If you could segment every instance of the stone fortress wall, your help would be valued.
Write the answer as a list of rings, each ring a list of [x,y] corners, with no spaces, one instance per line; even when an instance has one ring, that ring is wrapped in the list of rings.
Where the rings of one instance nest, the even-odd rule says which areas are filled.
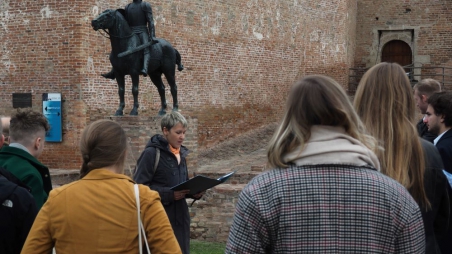
[[[179,107],[182,113],[197,120],[197,134],[193,137],[200,148],[208,148],[257,127],[263,126],[278,120],[290,86],[297,77],[312,73],[324,73],[330,75],[346,86],[348,69],[354,61],[357,0],[310,1],[306,0],[252,0],[200,1],[166,1],[152,2],[157,36],[169,40],[181,54],[185,70],[176,74],[179,92]],[[91,28],[90,21],[104,10],[123,7],[130,1],[122,0],[99,0],[95,1],[77,0],[49,0],[21,1],[3,0],[0,4],[0,114],[8,114],[12,109],[12,93],[33,93],[33,108],[41,110],[41,94],[48,92],[61,92],[63,100],[63,143],[48,143],[41,160],[51,168],[70,169],[79,168],[81,161],[78,151],[78,140],[84,127],[93,119],[113,115],[119,103],[116,82],[104,79],[99,74],[110,69],[108,58],[110,47],[109,40]],[[159,109],[159,99],[157,91],[148,78],[141,78],[139,98],[140,102],[139,117],[154,117]],[[126,112],[131,111],[132,101],[130,77],[126,86]],[[167,100],[171,106],[172,100],[167,86]]]

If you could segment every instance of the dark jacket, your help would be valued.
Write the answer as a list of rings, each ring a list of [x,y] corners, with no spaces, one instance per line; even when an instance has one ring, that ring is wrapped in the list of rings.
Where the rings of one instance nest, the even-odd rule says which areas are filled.
[[[15,147],[7,146],[0,149],[0,166],[6,169],[31,189],[31,193],[35,200],[38,209],[40,209],[45,202],[52,187],[49,169],[38,161],[37,159],[27,152]]]
[[[434,134],[433,134],[428,131],[428,127],[423,121],[423,119],[421,119],[417,124],[416,126],[418,131],[419,136],[424,139],[429,141],[429,142],[433,143],[433,140],[438,136]]]
[[[421,210],[423,218],[426,237],[426,253],[441,253],[439,246],[445,237],[450,227],[450,209],[451,201],[449,196],[450,186],[446,177],[442,171],[443,166],[440,155],[434,145],[425,140],[421,139],[421,142],[426,162],[426,166],[424,176],[424,187],[431,206],[431,210],[427,211],[422,207]]]
[[[438,141],[435,146],[438,150],[444,165],[444,170],[452,174],[452,131],[448,130]],[[439,242],[442,253],[452,253],[452,227],[450,227],[445,237],[441,240]],[[452,190],[449,188],[449,196],[452,204]]]
[[[189,151],[183,146],[181,146],[180,154],[181,160],[179,165],[176,156],[169,150],[168,143],[162,135],[154,135],[149,141],[145,149],[140,156],[137,162],[137,168],[133,179],[138,183],[146,185],[160,194],[161,200],[180,246],[183,253],[189,253],[190,229],[190,218],[187,204],[185,199],[174,201],[174,193],[170,188],[188,180],[188,174],[186,162],[186,157]],[[158,165],[155,172],[153,171],[156,155],[156,148],[160,148],[160,156]]]
[[[25,186],[7,170],[0,168],[0,253],[5,254],[20,253],[24,243],[30,230],[38,211],[33,197]]]
[[[452,130],[448,130],[438,141],[435,145],[439,152],[441,156],[444,165],[444,169],[448,172],[452,174]]]

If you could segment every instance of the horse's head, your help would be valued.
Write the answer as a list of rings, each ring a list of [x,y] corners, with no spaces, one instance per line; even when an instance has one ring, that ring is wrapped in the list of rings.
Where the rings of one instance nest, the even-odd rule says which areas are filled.
[[[96,31],[100,29],[108,29],[113,27],[116,13],[116,10],[107,9],[99,15],[94,19],[92,20],[91,24],[94,30]]]

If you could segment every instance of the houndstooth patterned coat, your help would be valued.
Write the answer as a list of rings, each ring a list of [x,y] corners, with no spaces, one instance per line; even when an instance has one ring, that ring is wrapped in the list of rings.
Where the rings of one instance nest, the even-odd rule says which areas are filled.
[[[423,223],[419,207],[404,187],[395,181],[376,171],[373,167],[344,165],[295,166],[285,169],[275,169],[257,176],[246,186],[240,195],[226,248],[226,253],[424,253],[425,244]]]

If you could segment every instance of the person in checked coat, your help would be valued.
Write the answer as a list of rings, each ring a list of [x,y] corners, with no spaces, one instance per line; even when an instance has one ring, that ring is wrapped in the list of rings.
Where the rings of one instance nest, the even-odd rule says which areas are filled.
[[[343,88],[334,80],[326,76],[315,75],[305,77],[295,83],[291,89],[282,121],[270,141],[267,154],[270,170],[252,179],[240,194],[226,247],[225,253],[424,253],[425,244],[423,223],[419,207],[406,189],[396,181],[380,173],[380,162],[373,151],[379,148],[374,138],[368,135]]]

